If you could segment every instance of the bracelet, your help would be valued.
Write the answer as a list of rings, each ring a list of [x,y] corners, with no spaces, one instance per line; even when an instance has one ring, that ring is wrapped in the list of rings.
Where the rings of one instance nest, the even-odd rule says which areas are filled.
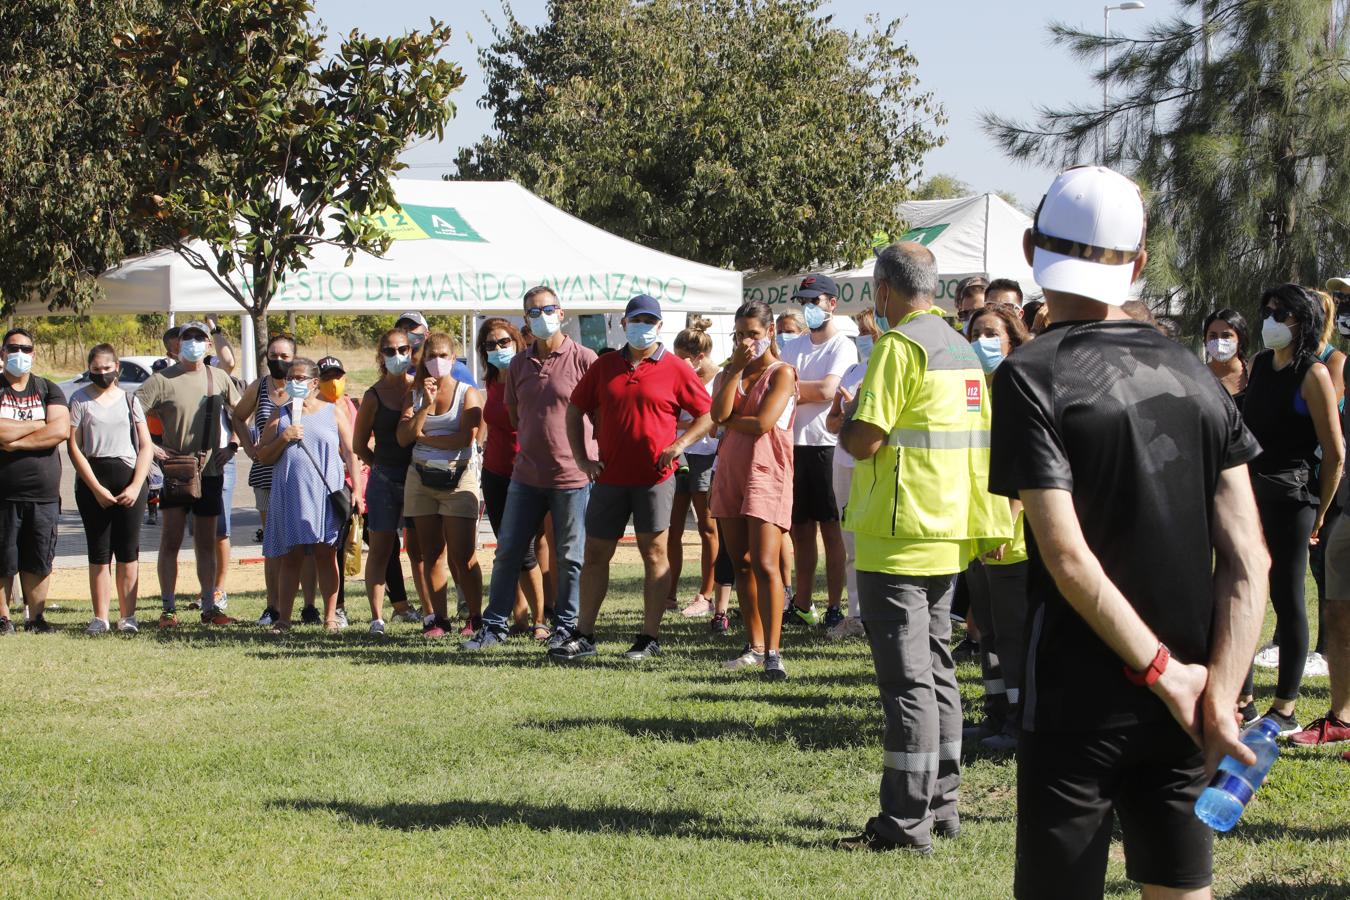
[[[1127,664],[1123,668],[1124,675],[1129,682],[1137,686],[1146,687],[1153,685],[1160,678],[1170,659],[1170,651],[1165,644],[1159,642],[1157,651],[1153,659],[1145,669],[1141,671],[1132,670]]]

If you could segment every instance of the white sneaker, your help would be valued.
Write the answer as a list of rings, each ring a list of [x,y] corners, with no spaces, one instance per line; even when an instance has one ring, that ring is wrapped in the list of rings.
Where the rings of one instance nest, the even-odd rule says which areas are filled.
[[[762,653],[755,652],[748,644],[738,657],[725,661],[721,664],[726,670],[735,671],[749,667],[762,667],[766,656]]]
[[[343,629],[348,628],[349,624],[345,607],[338,607],[335,611],[335,620],[339,629]]]
[[[394,622],[401,622],[415,624],[422,624],[423,620],[420,611],[415,607],[410,606],[407,612],[401,613],[394,613],[391,619]]]
[[[711,614],[714,609],[713,603],[706,597],[699,593],[681,612],[681,616],[690,618],[705,617]]]
[[[111,630],[108,622],[102,619],[94,618],[85,629],[85,633],[91,636],[95,636],[107,633]]]
[[[258,626],[268,627],[272,626],[277,621],[277,617],[273,610],[268,607],[261,615],[257,621]]]
[[[1322,654],[1315,652],[1311,652],[1307,657],[1305,663],[1304,675],[1314,677],[1328,677],[1329,673],[1328,665],[1325,658]]]
[[[1279,665],[1279,646],[1271,642],[1263,646],[1257,653],[1254,660],[1254,666],[1269,669],[1278,669]]]
[[[848,616],[826,631],[826,635],[830,640],[837,641],[852,638],[861,638],[866,636],[860,617]]]
[[[119,632],[126,634],[137,634],[140,630],[135,616],[120,619],[118,628]]]
[[[371,621],[369,628],[369,632],[371,635],[382,636],[385,634],[385,624],[383,620],[378,619]]]

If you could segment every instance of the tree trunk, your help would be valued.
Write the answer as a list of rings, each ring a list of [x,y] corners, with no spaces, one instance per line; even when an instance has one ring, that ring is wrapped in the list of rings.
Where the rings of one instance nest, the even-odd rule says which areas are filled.
[[[253,324],[255,346],[254,350],[259,372],[264,371],[266,350],[269,340],[266,321],[266,314],[265,309],[261,309],[255,304],[249,308],[248,314]]]

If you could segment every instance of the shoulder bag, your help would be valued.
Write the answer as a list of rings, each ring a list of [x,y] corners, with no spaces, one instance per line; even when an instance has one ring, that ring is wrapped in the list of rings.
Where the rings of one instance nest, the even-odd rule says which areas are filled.
[[[218,426],[218,396],[214,392],[214,381],[210,367],[205,367],[208,391],[206,422],[198,451],[194,453],[182,453],[166,450],[166,457],[159,462],[163,477],[163,484],[161,488],[161,503],[170,506],[188,505],[200,499],[202,495],[201,479],[208,457],[208,440]]]
[[[344,484],[338,491],[330,490],[328,497],[330,505],[340,529],[343,523],[351,518],[353,502],[350,488]],[[325,473],[310,450],[302,439],[297,442],[311,462],[325,487],[328,487]]]

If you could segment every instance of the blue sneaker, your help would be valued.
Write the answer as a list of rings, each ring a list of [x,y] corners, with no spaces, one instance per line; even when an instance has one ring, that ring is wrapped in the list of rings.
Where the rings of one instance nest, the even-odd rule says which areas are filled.
[[[487,650],[505,644],[507,640],[507,634],[492,627],[485,625],[468,640],[462,643],[459,649],[467,652]]]
[[[572,662],[596,655],[596,648],[593,638],[588,637],[577,634],[573,634],[563,643],[556,648],[549,650],[549,658],[561,662]]]
[[[827,629],[831,628],[843,621],[845,617],[843,612],[839,606],[832,606],[827,608],[822,622],[823,626]]]
[[[572,631],[565,625],[558,623],[554,627],[547,641],[547,648],[550,652],[557,649],[567,642],[572,637]]]

